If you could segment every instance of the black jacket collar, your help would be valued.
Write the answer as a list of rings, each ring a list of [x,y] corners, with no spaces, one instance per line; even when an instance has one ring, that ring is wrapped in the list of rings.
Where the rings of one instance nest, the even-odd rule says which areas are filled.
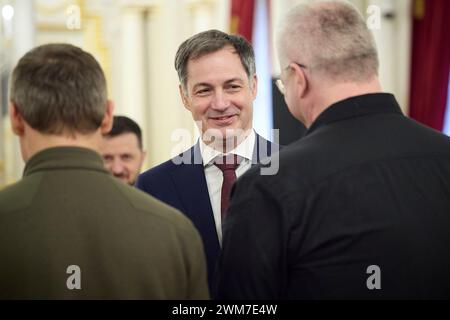
[[[403,114],[395,98],[392,94],[384,93],[377,93],[375,94],[368,94],[349,98],[335,103],[321,113],[304,135],[308,135],[320,127],[330,123],[339,121],[351,118],[358,117],[370,114],[383,113],[392,113]]]

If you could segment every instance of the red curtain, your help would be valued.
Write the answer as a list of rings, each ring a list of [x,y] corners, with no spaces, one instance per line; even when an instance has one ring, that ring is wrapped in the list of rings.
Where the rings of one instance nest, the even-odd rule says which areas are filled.
[[[443,127],[448,92],[450,61],[450,0],[415,0],[414,5],[413,39],[412,48],[412,59],[410,95],[410,116],[416,120],[435,129],[441,131]]]
[[[255,4],[255,0],[232,0],[231,5],[231,34],[238,34],[244,37],[250,42],[252,41],[253,25],[254,10]]]

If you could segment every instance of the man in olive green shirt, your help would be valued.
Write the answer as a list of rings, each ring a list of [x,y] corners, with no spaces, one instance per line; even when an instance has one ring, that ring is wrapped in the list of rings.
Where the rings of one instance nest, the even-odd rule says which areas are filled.
[[[23,157],[26,163],[23,179],[0,192],[0,299],[207,299],[209,295],[207,287],[205,258],[200,237],[190,221],[176,210],[137,190],[118,181],[104,169],[102,160],[97,150],[103,134],[111,130],[113,105],[107,99],[105,78],[100,66],[91,55],[76,47],[65,44],[37,46],[22,58],[12,73],[10,95],[10,114],[13,131],[19,137]]]

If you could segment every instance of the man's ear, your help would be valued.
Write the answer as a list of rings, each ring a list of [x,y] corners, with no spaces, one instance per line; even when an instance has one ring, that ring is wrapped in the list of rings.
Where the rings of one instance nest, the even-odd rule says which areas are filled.
[[[302,98],[308,93],[309,87],[309,81],[307,77],[304,69],[298,65],[294,63],[291,63],[290,67],[292,68],[294,73],[295,81],[299,89],[299,94]]]
[[[257,95],[257,87],[258,79],[256,74],[254,74],[252,79],[251,82],[251,87],[250,87],[251,89],[253,100],[255,100]]]
[[[113,122],[113,117],[114,105],[112,101],[111,100],[107,100],[107,104],[105,113],[100,127],[102,136],[103,135],[109,133],[112,128]]]
[[[186,109],[190,111],[190,106],[189,106],[187,94],[184,89],[182,84],[179,84],[179,90],[180,96],[182,100],[183,104]]]
[[[9,114],[12,131],[18,136],[23,136],[23,135],[25,131],[25,121],[22,116],[17,107],[13,102],[10,102],[9,107]]]

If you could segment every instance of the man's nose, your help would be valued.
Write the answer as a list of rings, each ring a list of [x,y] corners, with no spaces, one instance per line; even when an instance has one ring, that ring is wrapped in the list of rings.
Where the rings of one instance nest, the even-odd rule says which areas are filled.
[[[211,106],[214,109],[220,111],[222,111],[226,109],[230,106],[230,101],[226,94],[223,90],[216,90],[213,96],[213,100]]]
[[[114,160],[113,161],[111,167],[112,172],[115,174],[119,174],[123,172],[124,171],[124,167],[122,161],[120,159],[116,159]]]

